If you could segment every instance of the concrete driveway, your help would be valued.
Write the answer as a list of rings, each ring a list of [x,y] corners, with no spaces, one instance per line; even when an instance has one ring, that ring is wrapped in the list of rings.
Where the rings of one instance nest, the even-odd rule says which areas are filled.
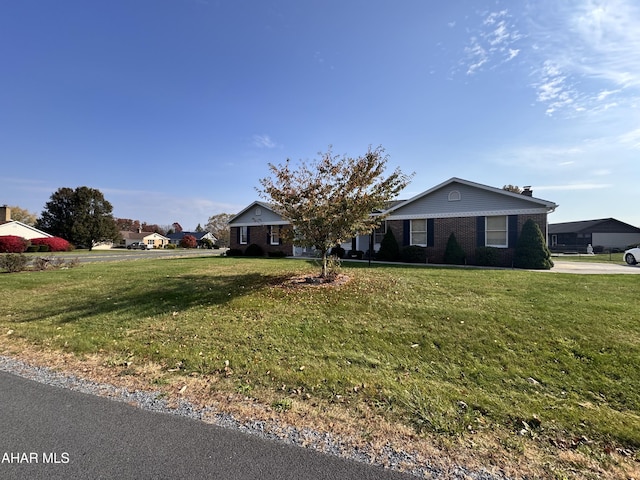
[[[591,274],[640,274],[640,265],[634,265],[603,263],[599,263],[572,261],[564,261],[553,258],[554,266],[549,272],[556,273]]]

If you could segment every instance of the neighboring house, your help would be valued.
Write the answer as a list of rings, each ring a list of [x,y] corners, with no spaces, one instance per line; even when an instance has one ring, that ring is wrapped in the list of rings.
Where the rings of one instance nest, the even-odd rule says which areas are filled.
[[[142,232],[120,231],[121,238],[120,245],[122,247],[127,247],[136,242],[141,242],[148,246],[146,248],[164,248],[164,246],[169,244],[169,238],[154,232]]]
[[[210,240],[214,244],[219,240],[211,233],[206,231],[200,232],[187,232],[183,231],[181,232],[171,233],[167,234],[171,244],[178,245],[184,236],[189,235],[193,236],[196,239],[198,247],[201,247],[203,243],[203,240]]]
[[[550,224],[548,240],[550,248],[554,251],[580,252],[585,253],[588,245],[592,245],[595,251],[602,249],[614,250],[616,249],[621,251],[632,245],[640,245],[640,228],[631,225],[612,218],[601,219]]]
[[[21,237],[30,240],[36,238],[49,238],[53,236],[34,227],[15,220],[11,219],[11,208],[5,205],[0,208],[0,236],[6,236],[11,235]]]
[[[258,244],[265,253],[274,252],[283,252],[289,256],[294,255],[294,247],[289,243],[283,241],[281,233],[283,228],[290,228],[290,223],[273,210],[267,203],[255,201],[236,215],[229,221],[230,231],[230,248],[244,250],[251,244]],[[302,254],[301,250],[298,255]]]
[[[529,219],[534,219],[546,239],[547,231],[547,216],[558,207],[555,203],[533,197],[531,189],[526,187],[522,194],[480,184],[458,178],[452,178],[408,200],[392,202],[390,207],[383,212],[387,216],[381,227],[374,232],[374,251],[378,251],[380,242],[388,228],[392,231],[400,247],[414,245],[426,248],[428,263],[442,263],[449,234],[454,233],[458,242],[465,252],[469,263],[473,263],[477,247],[495,247],[501,254],[500,264],[511,265],[517,239],[524,223]],[[268,204],[256,201],[229,221],[231,233],[231,248],[245,249],[248,244],[257,243],[267,250],[277,248],[290,255],[300,256],[309,253],[290,245],[276,244],[278,239],[272,235],[289,224],[270,208]],[[363,235],[342,246],[348,250],[368,252],[372,235]]]

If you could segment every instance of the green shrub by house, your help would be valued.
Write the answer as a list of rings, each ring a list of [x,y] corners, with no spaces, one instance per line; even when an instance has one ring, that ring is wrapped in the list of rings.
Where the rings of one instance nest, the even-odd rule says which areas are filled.
[[[262,247],[254,243],[255,244],[250,244],[246,249],[244,253],[245,256],[254,257],[261,257],[265,255],[264,251]]]
[[[475,264],[479,266],[499,266],[500,261],[500,257],[498,252],[495,247],[477,247],[475,254]]]
[[[380,245],[380,248],[377,255],[377,260],[388,261],[397,261],[400,257],[400,248],[394,235],[392,230],[388,229],[383,238]]]
[[[543,235],[537,224],[531,218],[525,222],[517,242],[514,259],[514,267],[518,268],[547,270],[551,269],[554,265]]]
[[[410,245],[402,248],[400,256],[402,262],[411,263],[427,263],[427,252],[425,247]]]
[[[444,255],[444,264],[460,265],[464,265],[466,262],[466,256],[464,251],[458,242],[456,238],[454,233],[452,232],[449,237],[447,243]]]

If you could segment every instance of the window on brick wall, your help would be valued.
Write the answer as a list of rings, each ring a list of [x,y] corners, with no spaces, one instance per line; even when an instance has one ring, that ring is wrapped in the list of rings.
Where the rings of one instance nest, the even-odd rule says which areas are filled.
[[[508,246],[508,216],[486,216],[485,233],[485,245],[493,247],[504,248]]]
[[[427,219],[417,219],[415,220],[411,220],[410,239],[410,244],[420,246],[427,246]]]
[[[244,226],[243,227],[239,227],[240,230],[238,231],[240,232],[239,237],[239,243],[242,244],[247,244],[248,238],[247,233],[248,227]]]
[[[280,243],[280,226],[274,225],[275,226],[270,226],[270,244],[273,245],[279,245]]]

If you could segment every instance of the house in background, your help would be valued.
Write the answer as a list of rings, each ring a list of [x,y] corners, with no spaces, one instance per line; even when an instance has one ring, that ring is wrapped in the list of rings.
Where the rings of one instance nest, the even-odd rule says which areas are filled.
[[[15,220],[11,220],[11,209],[6,205],[0,207],[0,236],[6,236],[11,235],[21,237],[30,240],[36,238],[49,238],[53,236],[34,227]]]
[[[283,241],[281,234],[283,228],[291,228],[290,223],[284,219],[265,202],[255,201],[236,215],[229,221],[230,233],[230,248],[244,251],[249,244],[258,244],[265,253],[282,252],[288,256],[294,256],[294,245]],[[297,252],[295,256],[303,256],[306,252],[296,246]]]
[[[210,232],[205,231],[201,232],[189,232],[183,231],[181,232],[170,233],[166,235],[169,239],[171,244],[178,245],[184,236],[189,235],[193,236],[196,239],[198,247],[201,247],[207,243],[203,240],[208,240],[214,244],[219,240]]]
[[[121,231],[120,234],[121,238],[119,247],[127,247],[136,242],[144,243],[148,249],[155,248],[164,248],[164,246],[169,244],[169,238],[154,232],[141,232]]]
[[[379,250],[380,242],[386,231],[390,229],[401,247],[413,245],[426,248],[428,263],[442,263],[449,235],[454,233],[458,242],[465,252],[468,262],[474,264],[477,247],[493,247],[500,253],[500,265],[511,266],[518,237],[525,222],[530,218],[538,225],[543,235],[547,236],[548,215],[558,207],[553,202],[533,197],[533,191],[528,187],[520,194],[454,177],[408,200],[394,202],[383,212],[387,217],[374,234],[374,251]],[[245,249],[250,243],[258,243],[266,252],[277,249],[289,255],[300,256],[312,253],[280,242],[279,231],[290,224],[263,202],[254,202],[229,221],[232,248]],[[365,252],[369,250],[372,235],[363,235],[344,245],[344,249]]]
[[[640,228],[636,227],[613,218],[600,219],[550,224],[548,240],[550,249],[557,252],[586,252],[588,244],[592,246],[596,252],[606,249],[624,251],[628,246],[640,244]]]

